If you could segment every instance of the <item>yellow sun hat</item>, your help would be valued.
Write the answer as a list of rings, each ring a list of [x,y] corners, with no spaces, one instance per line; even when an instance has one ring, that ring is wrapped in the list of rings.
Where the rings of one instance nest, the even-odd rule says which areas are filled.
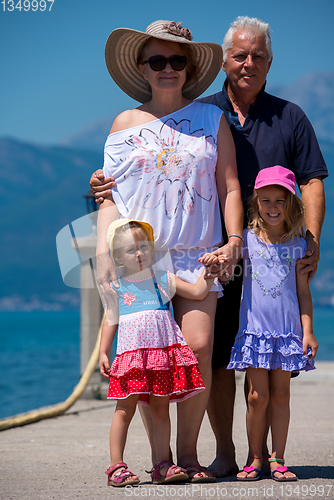
[[[112,255],[114,250],[113,245],[113,241],[115,236],[116,230],[127,225],[129,229],[131,223],[136,223],[140,225],[146,233],[148,240],[151,244],[151,252],[154,248],[154,234],[152,226],[148,223],[141,221],[133,219],[123,219],[118,219],[112,222],[109,226],[107,232],[107,240],[108,246]]]

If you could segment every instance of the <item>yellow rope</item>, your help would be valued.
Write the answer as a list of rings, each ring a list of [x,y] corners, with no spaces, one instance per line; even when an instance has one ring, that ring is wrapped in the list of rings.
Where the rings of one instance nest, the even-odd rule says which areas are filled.
[[[90,379],[96,368],[99,355],[99,349],[102,326],[105,317],[103,316],[99,330],[96,343],[90,358],[84,372],[81,377],[79,382],[70,396],[63,402],[53,406],[51,408],[43,410],[37,410],[32,412],[28,412],[16,417],[0,420],[0,431],[15,427],[21,426],[36,422],[43,419],[55,417],[61,415],[73,405],[83,393]]]

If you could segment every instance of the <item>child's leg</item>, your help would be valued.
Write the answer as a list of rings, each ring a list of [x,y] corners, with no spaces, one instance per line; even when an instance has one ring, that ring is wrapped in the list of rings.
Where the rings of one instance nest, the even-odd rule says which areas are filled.
[[[152,421],[152,428],[153,432],[152,435],[155,459],[157,463],[169,459],[169,451],[171,427],[169,412],[169,396],[154,396],[150,395],[150,410]]]
[[[257,469],[261,470],[262,464],[262,448],[266,422],[266,411],[269,400],[269,378],[268,371],[263,369],[248,368],[246,371],[249,388],[246,420],[247,426],[247,432],[249,445],[250,465],[254,466]],[[240,479],[252,478],[257,477],[258,473],[255,471],[250,472],[242,471],[236,476]]]
[[[132,395],[123,400],[118,400],[111,426],[110,433],[110,448],[111,466],[115,465],[116,463],[123,462],[123,456],[129,425],[134,415],[138,399],[138,395]],[[131,476],[131,480],[137,477],[135,476]],[[119,470],[115,472],[119,472]]]
[[[284,459],[284,453],[287,439],[290,416],[290,409],[289,405],[290,401],[290,388],[291,372],[279,369],[270,371],[270,396],[272,409],[271,422],[272,446],[272,454],[271,458]],[[290,470],[283,473],[275,472],[275,477],[280,478],[284,477],[291,478],[297,477]],[[270,463],[271,472],[272,471],[282,464],[275,461]]]
[[[268,405],[266,411],[266,423],[263,437],[262,450],[261,456],[263,457],[262,469],[269,474],[270,472],[270,468],[268,460],[270,458],[270,454],[268,450],[268,446],[267,444],[270,425],[271,419],[271,405],[269,399]],[[249,388],[248,381],[246,375],[244,383],[244,394],[246,403],[248,406],[248,400]],[[247,465],[251,465],[253,457],[251,456],[250,449],[248,453]]]
[[[169,412],[169,397],[150,395],[150,410],[152,422],[152,436],[156,465],[163,461],[168,461],[169,463],[160,468],[160,474],[163,478],[171,466],[170,457],[170,440],[171,428]],[[181,468],[173,466],[173,474],[181,474],[182,472]]]
[[[143,404],[139,404],[138,406],[139,412],[141,416],[149,441],[151,450],[152,465],[153,465],[157,462],[156,459],[154,451],[154,447],[152,438],[153,432],[153,426],[151,414],[150,409],[149,407]]]

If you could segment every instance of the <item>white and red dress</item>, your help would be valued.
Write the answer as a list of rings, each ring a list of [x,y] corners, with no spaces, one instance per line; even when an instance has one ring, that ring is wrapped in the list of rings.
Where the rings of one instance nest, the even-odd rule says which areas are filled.
[[[161,396],[169,396],[171,402],[184,400],[200,392],[205,389],[196,358],[186,342],[169,309],[170,297],[170,272],[152,272],[152,277],[136,281],[123,277],[119,278],[119,288],[115,289],[119,296],[119,317],[117,354],[110,370],[110,378],[108,399],[123,399],[132,394],[139,394],[139,403],[148,404],[150,395]]]

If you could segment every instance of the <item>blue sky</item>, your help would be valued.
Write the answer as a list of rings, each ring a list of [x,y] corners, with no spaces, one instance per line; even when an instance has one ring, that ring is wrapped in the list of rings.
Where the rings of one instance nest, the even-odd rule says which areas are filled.
[[[240,15],[260,17],[271,25],[274,60],[268,79],[269,83],[290,84],[307,73],[334,71],[334,31],[333,26],[334,0],[283,0],[272,2],[265,0],[240,0],[236,1],[208,0],[204,2],[172,0],[166,2],[129,0],[125,2],[114,0],[54,0],[51,11],[35,12],[16,9],[12,12],[4,10],[4,2],[0,3],[0,65],[1,69],[0,104],[0,137],[12,137],[39,144],[56,144],[84,127],[105,117],[113,117],[124,109],[135,107],[139,104],[123,94],[110,77],[104,62],[104,46],[110,32],[117,27],[128,27],[144,31],[147,25],[158,18],[180,21],[192,31],[195,41],[210,41],[221,43],[230,22]],[[212,93],[220,90],[224,74],[220,74],[207,93]]]

